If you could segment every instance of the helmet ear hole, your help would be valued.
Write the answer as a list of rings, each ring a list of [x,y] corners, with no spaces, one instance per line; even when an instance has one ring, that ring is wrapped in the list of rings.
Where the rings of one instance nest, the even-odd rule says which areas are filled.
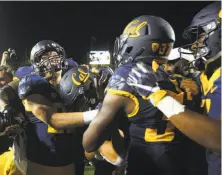
[[[132,51],[133,47],[134,46],[129,46],[131,47],[127,47],[125,52],[128,54]]]
[[[69,61],[65,60],[63,61],[62,62],[62,69],[67,69],[68,67],[68,62]]]

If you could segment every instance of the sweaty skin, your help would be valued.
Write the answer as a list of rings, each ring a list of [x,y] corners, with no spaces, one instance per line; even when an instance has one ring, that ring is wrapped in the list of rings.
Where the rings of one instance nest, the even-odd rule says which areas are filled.
[[[80,126],[84,126],[85,124],[83,118],[83,113],[81,112],[60,113],[56,113],[56,108],[59,106],[56,106],[49,101],[43,96],[38,94],[34,94],[27,97],[27,98],[23,99],[23,103],[27,111],[32,111],[32,112],[37,118],[53,127],[55,129],[69,129]],[[121,136],[122,133],[116,132],[118,131],[117,129],[111,134],[113,142],[109,141],[105,141],[100,147],[98,150],[108,161],[115,162],[119,155],[122,157],[124,156],[123,144],[123,140]]]
[[[109,132],[109,126],[118,112],[119,112],[121,108],[124,109],[125,113],[128,114],[132,112],[134,108],[134,102],[130,99],[129,98],[117,95],[112,95],[114,94],[107,93],[103,102],[103,104],[101,110],[90,124],[88,128],[85,132],[83,136],[83,145],[84,149],[88,152],[92,152],[98,149],[101,144],[103,143],[105,135]]]
[[[221,121],[219,120],[212,119],[208,117],[189,110],[188,109],[184,112],[177,115],[172,115],[174,116],[170,117],[170,121],[182,132],[193,140],[200,144],[201,145],[207,148],[213,149],[214,151],[221,152]],[[180,119],[182,118],[183,120]]]
[[[45,123],[49,124],[51,126],[56,129],[66,129],[85,125],[83,118],[83,113],[81,112],[71,112],[67,113],[63,112],[61,113],[57,113],[56,108],[57,110],[58,104],[54,104],[52,103],[43,96],[39,94],[33,94],[35,95],[31,95],[24,99],[23,98],[23,103],[26,109],[27,110],[32,111],[32,112],[37,118]]]

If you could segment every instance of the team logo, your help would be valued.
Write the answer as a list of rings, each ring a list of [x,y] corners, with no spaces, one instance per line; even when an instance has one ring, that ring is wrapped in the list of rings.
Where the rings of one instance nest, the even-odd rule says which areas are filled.
[[[139,20],[135,20],[131,22],[130,22],[125,29],[123,33],[123,34],[128,35],[129,35],[130,38],[135,38],[140,36],[141,35],[140,31],[146,24],[147,26],[147,22],[145,21],[144,21],[140,23],[139,24]]]

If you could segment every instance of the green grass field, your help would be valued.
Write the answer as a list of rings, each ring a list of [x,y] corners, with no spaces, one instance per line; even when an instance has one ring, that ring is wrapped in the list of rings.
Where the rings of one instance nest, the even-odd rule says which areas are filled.
[[[94,166],[85,166],[85,168],[84,175],[93,175],[94,173]]]

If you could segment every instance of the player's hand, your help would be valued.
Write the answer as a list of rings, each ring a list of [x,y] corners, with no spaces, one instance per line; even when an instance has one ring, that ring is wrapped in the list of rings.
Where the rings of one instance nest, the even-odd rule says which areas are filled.
[[[191,93],[191,95],[195,95],[199,94],[200,90],[198,85],[194,80],[190,79],[183,79],[180,85],[180,88],[184,89],[187,93]]]
[[[113,74],[113,70],[109,67],[99,67],[97,68],[93,68],[92,67],[91,72],[97,75],[98,77],[99,75],[98,85],[100,86],[104,84],[108,84],[107,83],[109,79],[112,75]]]

